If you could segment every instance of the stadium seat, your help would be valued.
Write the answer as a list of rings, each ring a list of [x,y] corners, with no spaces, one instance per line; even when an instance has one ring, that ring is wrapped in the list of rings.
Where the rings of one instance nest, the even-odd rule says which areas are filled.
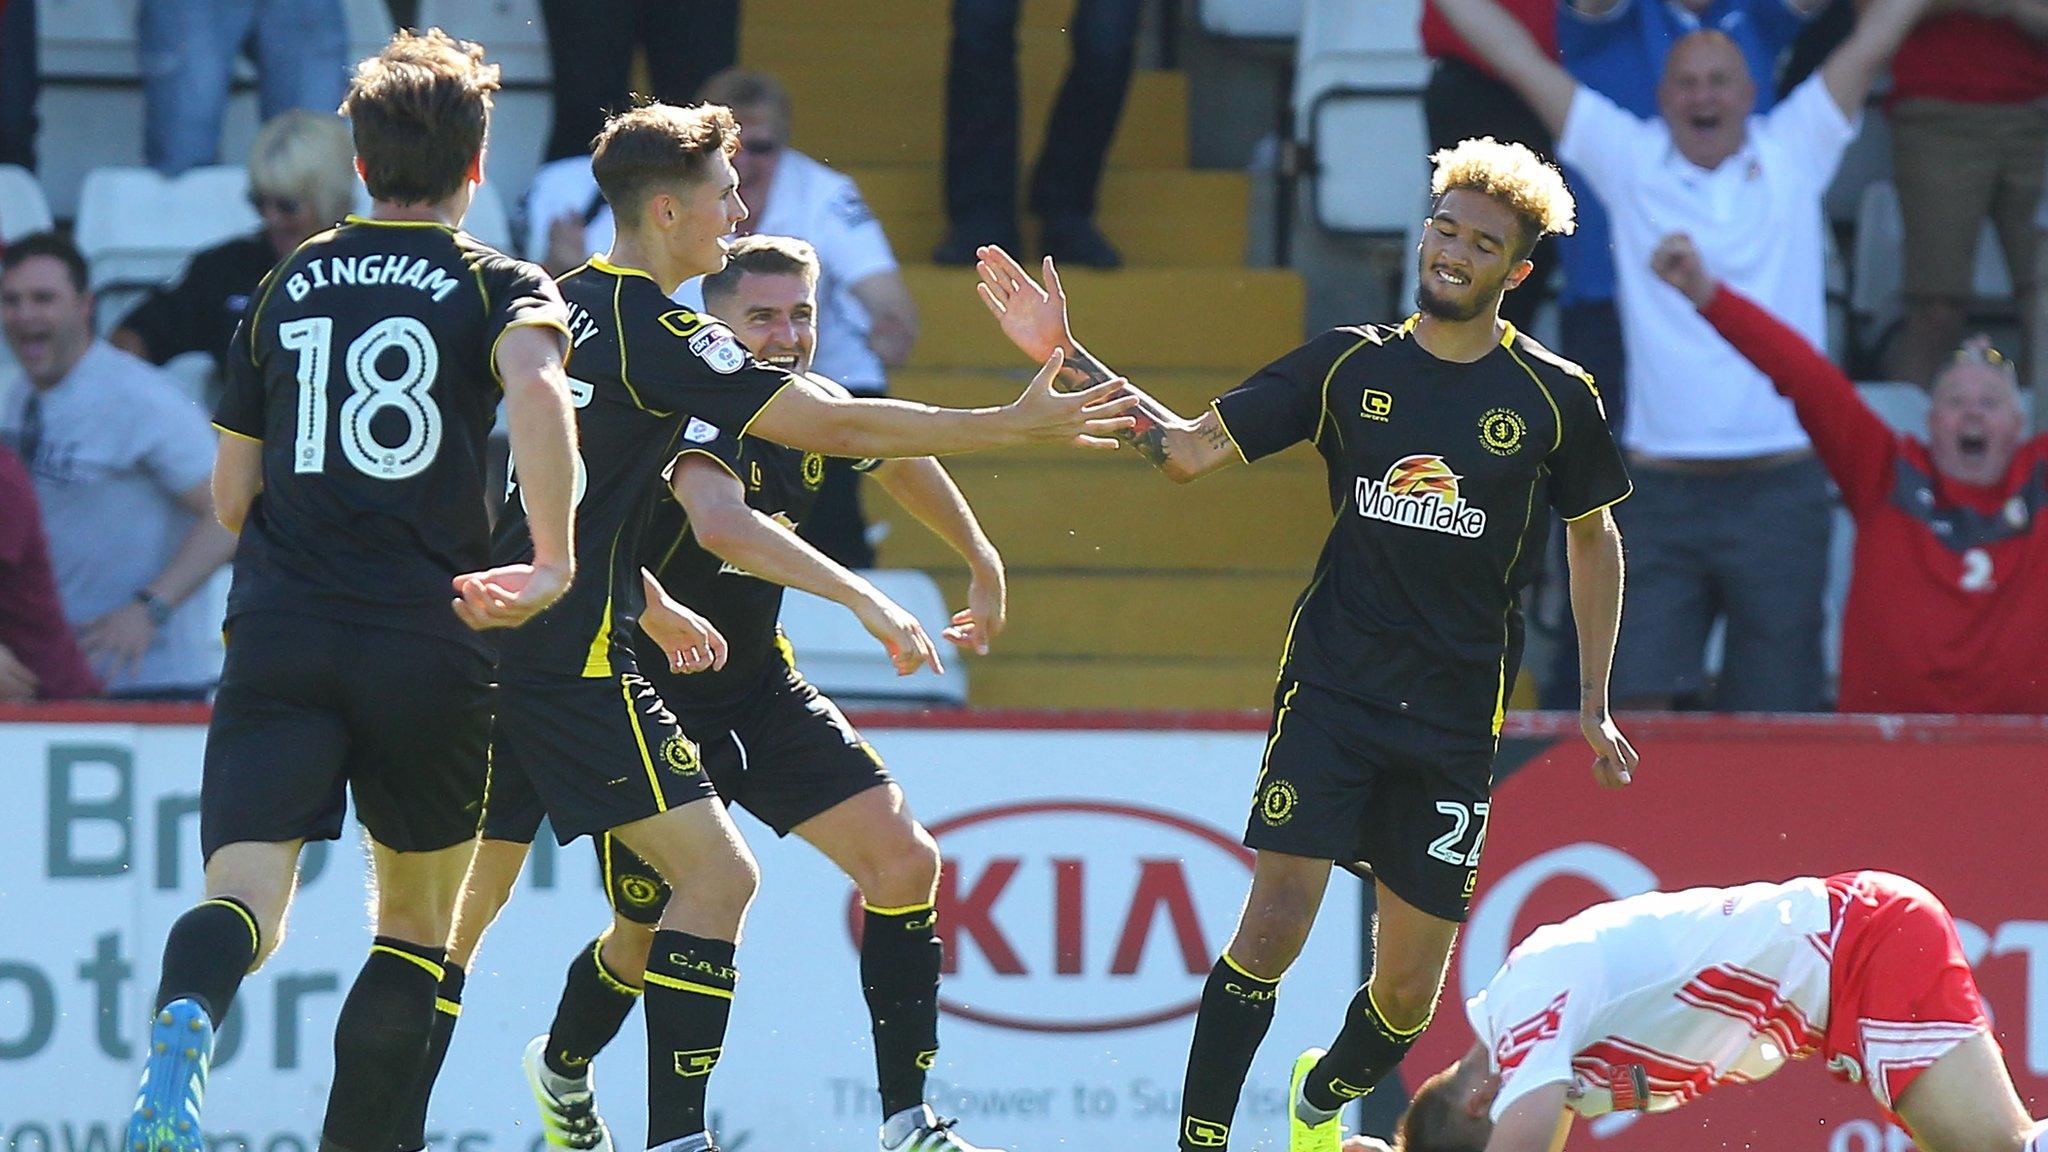
[[[846,704],[917,703],[966,704],[967,676],[951,645],[939,636],[951,615],[939,586],[925,573],[908,570],[870,570],[862,573],[878,590],[914,615],[940,647],[947,666],[943,677],[922,669],[913,676],[899,677],[878,642],[870,636],[851,611],[834,602],[794,589],[786,593],[780,620],[806,677],[824,691]]]
[[[41,72],[45,78],[124,80],[138,76],[136,41],[140,0],[40,0],[37,9],[38,39]]]
[[[41,186],[30,172],[16,165],[0,165],[0,243],[16,240],[24,236],[50,229],[53,222],[52,215]]]
[[[261,222],[247,200],[247,170],[233,165],[196,168],[171,179],[146,168],[108,167],[90,172],[81,191],[75,240],[91,266],[91,286],[101,297],[99,324],[104,331],[127,311],[126,303],[150,287],[171,281],[194,252],[254,231]]]
[[[1332,232],[1383,237],[1405,237],[1416,223],[1418,202],[1427,184],[1427,136],[1419,99],[1429,68],[1419,46],[1419,0],[1308,0],[1303,21],[1294,93],[1296,130],[1313,161],[1311,209],[1318,224]]]
[[[1211,35],[1242,39],[1296,39],[1302,34],[1305,0],[1200,0],[1198,16],[1202,29]]]
[[[549,83],[551,76],[546,34],[537,0],[422,0],[419,9],[420,27],[441,27],[450,34],[485,45],[490,59],[500,65],[505,83],[531,85]]]
[[[511,224],[503,199],[498,193],[494,183],[487,182],[477,186],[469,209],[463,220],[463,228],[477,239],[503,252],[516,253]]]
[[[1902,317],[1903,224],[1896,192],[1889,180],[1870,183],[1859,200],[1849,305],[1861,349],[1876,350],[1885,335]],[[1979,233],[1972,290],[1979,310],[2003,314],[2011,311],[2011,282],[1993,226],[1986,220]]]

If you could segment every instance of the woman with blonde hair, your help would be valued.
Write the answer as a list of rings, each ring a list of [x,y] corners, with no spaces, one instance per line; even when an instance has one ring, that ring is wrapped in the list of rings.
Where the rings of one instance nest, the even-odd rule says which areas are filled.
[[[206,352],[219,368],[234,330],[264,274],[307,239],[339,221],[349,211],[355,191],[354,148],[347,123],[336,113],[297,109],[276,116],[260,128],[249,153],[249,201],[262,220],[260,231],[197,252],[176,284],[156,290],[124,318],[109,338],[117,347],[159,364],[185,352]]]

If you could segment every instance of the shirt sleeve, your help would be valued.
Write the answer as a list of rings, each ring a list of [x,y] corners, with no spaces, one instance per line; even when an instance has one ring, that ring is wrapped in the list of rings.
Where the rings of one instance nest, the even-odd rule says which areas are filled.
[[[1558,144],[1558,158],[1581,173],[1612,212],[1634,182],[1639,165],[1653,161],[1657,153],[1648,140],[1658,130],[1620,107],[1614,101],[1581,83],[1574,94]]]
[[[1521,1098],[1546,1085],[1575,1082],[1573,1061],[1593,997],[1584,983],[1585,972],[1574,967],[1589,960],[1568,947],[1527,954],[1518,948],[1488,986],[1466,1004],[1468,1022],[1486,1047],[1492,1068],[1502,1080],[1490,1116],[1496,1123]]]
[[[1623,459],[1596,388],[1589,376],[1577,376],[1551,387],[1561,423],[1559,439],[1547,462],[1552,475],[1550,496],[1554,509],[1567,521],[1583,518],[1625,499],[1633,489]]]
[[[816,233],[810,237],[818,251],[821,263],[839,283],[850,285],[858,283],[877,273],[895,270],[898,266],[882,226],[863,198],[856,183],[849,178],[838,182],[818,217]]]
[[[145,468],[167,492],[180,495],[205,482],[211,474],[215,452],[214,438],[199,407],[179,392],[169,379],[153,383],[145,416],[138,429],[146,436],[142,461]]]
[[[1365,337],[1335,329],[1284,355],[1211,404],[1242,457],[1249,463],[1273,455],[1301,441],[1317,438],[1325,408],[1324,387],[1338,357]]]
[[[260,369],[255,358],[251,328],[257,315],[253,307],[235,329],[226,358],[222,391],[215,408],[213,424],[222,430],[252,440],[262,440],[265,430],[265,393]]]
[[[569,338],[567,307],[553,279],[536,264],[503,258],[488,274],[490,312],[485,326],[485,336],[488,341],[492,379],[502,385],[496,359],[497,349],[505,333],[517,327],[536,326],[552,328],[561,333],[566,358]]]
[[[728,326],[713,317],[686,309],[673,309],[658,317],[656,329],[648,333],[645,344],[631,340],[628,362],[635,366],[626,380],[636,402],[651,410],[686,413],[693,421],[685,426],[685,443],[694,424],[707,444],[711,435],[743,436],[764,407],[795,379],[790,373],[754,358]]]
[[[1831,181],[1847,148],[1857,135],[1858,121],[1845,114],[1826,85],[1823,76],[1818,70],[1764,117],[1761,132],[1781,157],[1793,164],[1791,170],[1802,175],[1808,188],[1824,189]]]

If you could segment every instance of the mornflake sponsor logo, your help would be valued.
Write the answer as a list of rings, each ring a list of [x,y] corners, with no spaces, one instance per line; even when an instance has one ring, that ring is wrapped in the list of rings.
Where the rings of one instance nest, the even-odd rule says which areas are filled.
[[[1482,537],[1488,520],[1484,510],[1471,506],[1458,496],[1460,476],[1453,472],[1441,456],[1411,454],[1392,465],[1382,479],[1357,478],[1356,499],[1359,514],[1365,518],[1472,539]]]

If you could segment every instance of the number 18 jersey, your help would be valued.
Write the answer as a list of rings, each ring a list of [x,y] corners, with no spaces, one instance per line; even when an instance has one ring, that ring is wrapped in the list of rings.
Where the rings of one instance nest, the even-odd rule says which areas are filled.
[[[555,285],[539,267],[505,256],[462,232],[435,224],[353,218],[306,242],[267,276],[229,348],[226,385],[213,422],[225,433],[262,442],[263,488],[246,518],[237,552],[227,618],[258,610],[297,612],[479,643],[451,610],[453,575],[486,567],[489,535],[484,498],[486,447],[500,393],[493,352],[507,330],[532,324],[567,331],[567,312]]]

